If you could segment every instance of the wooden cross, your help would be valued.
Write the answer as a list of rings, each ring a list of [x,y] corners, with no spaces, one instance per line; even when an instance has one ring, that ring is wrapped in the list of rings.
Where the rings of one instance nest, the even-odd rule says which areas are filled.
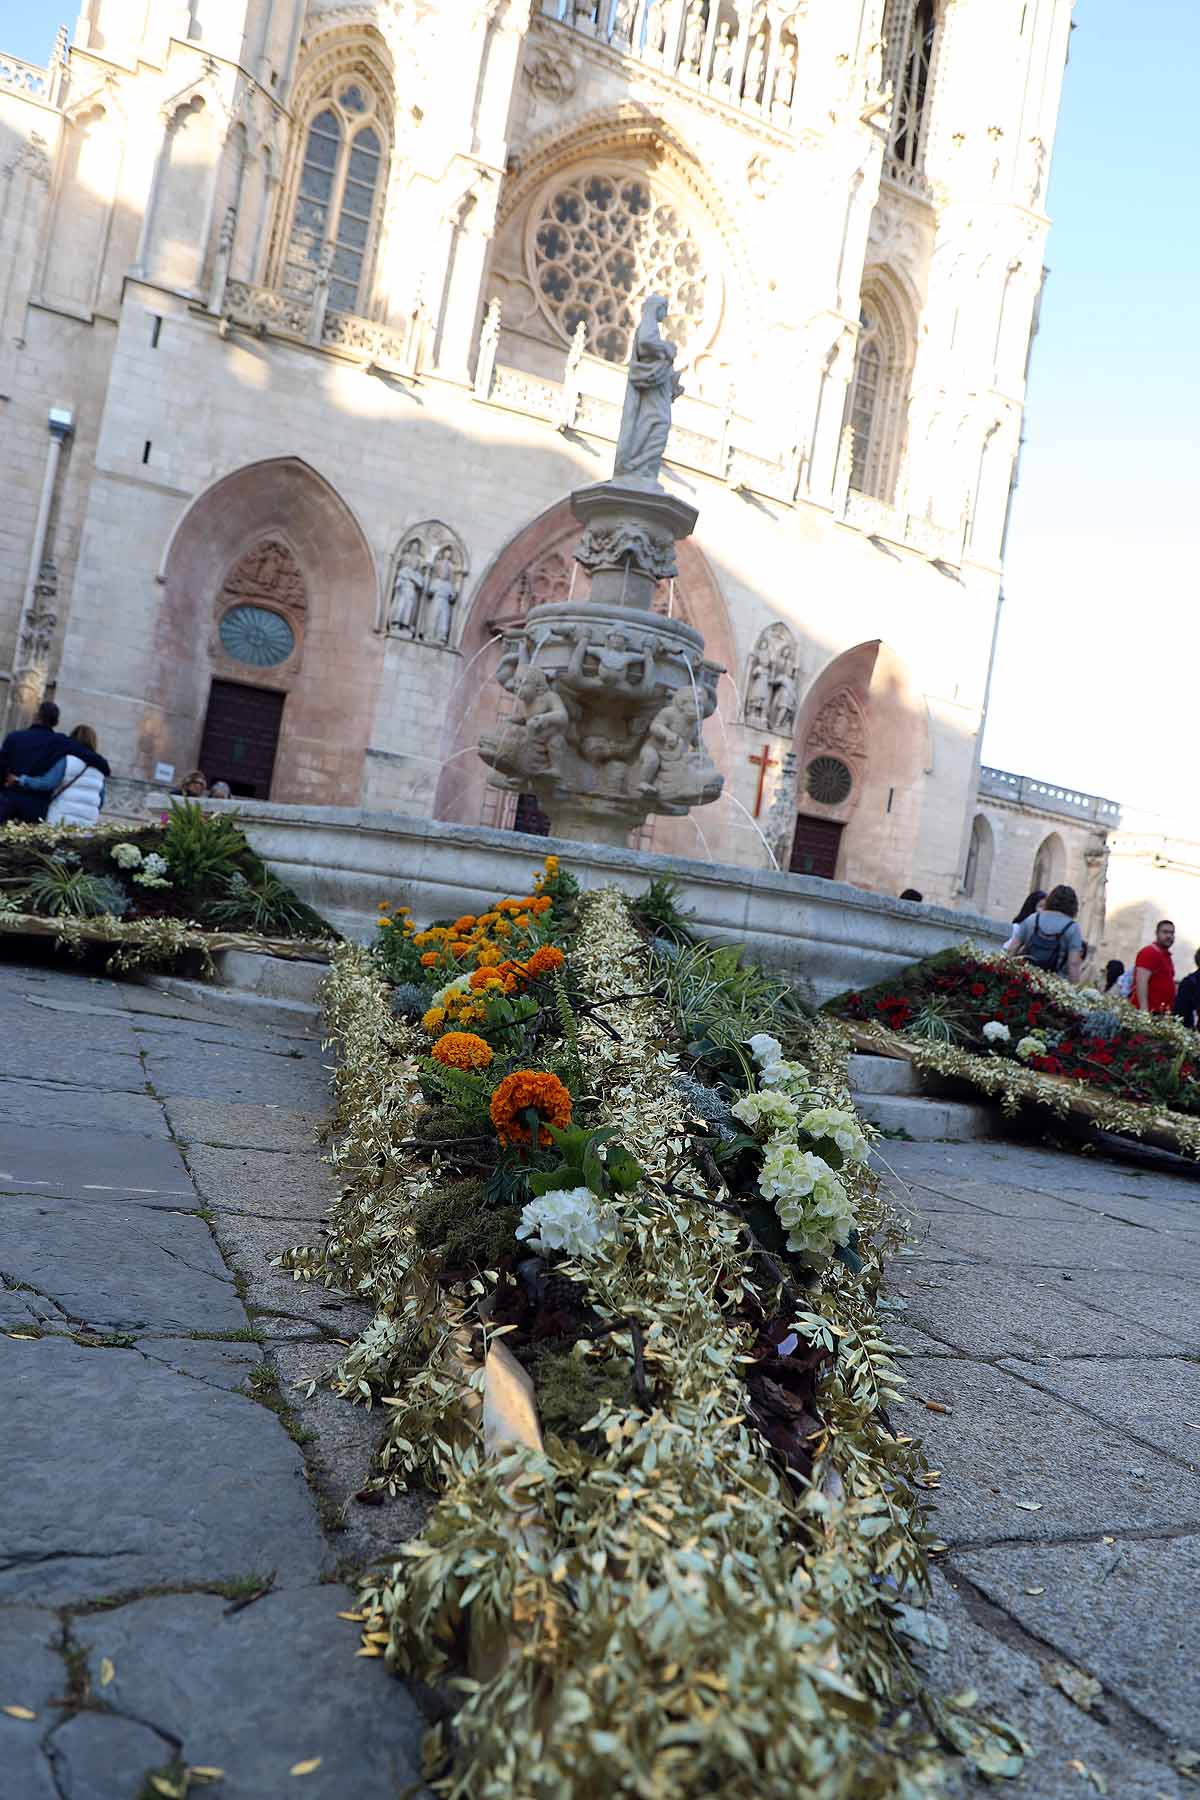
[[[757,793],[753,816],[757,818],[760,816],[767,773],[770,767],[775,766],[776,760],[772,755],[770,745],[764,745],[760,754],[750,754],[748,760],[759,768],[759,775]]]

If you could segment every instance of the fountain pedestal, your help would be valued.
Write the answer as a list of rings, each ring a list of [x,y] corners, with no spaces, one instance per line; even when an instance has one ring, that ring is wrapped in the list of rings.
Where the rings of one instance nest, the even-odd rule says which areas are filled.
[[[678,815],[717,799],[724,784],[701,739],[702,725],[715,709],[719,667],[705,660],[703,638],[693,627],[651,611],[656,586],[677,573],[675,544],[693,531],[697,509],[650,483],[614,479],[573,493],[571,507],[584,529],[574,557],[592,578],[589,602],[545,605],[531,610],[521,630],[508,634],[496,677],[515,699],[513,714],[480,740],[480,754],[509,788],[535,793],[557,836],[624,846],[651,813]]]

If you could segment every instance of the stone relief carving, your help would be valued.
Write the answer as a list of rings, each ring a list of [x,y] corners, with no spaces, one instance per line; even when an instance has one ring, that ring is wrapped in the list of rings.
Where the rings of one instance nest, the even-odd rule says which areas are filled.
[[[763,151],[752,155],[747,165],[747,187],[754,198],[761,200],[768,198],[778,185],[781,178],[781,173],[774,159]]]
[[[405,533],[394,562],[385,627],[388,636],[405,636],[448,647],[453,631],[453,618],[467,570],[466,551],[459,536],[440,521],[426,521]]]
[[[657,582],[674,577],[678,572],[673,539],[667,534],[655,534],[646,527],[632,522],[622,522],[616,525],[588,527],[575,553],[576,559],[589,573],[628,561],[646,570]]]
[[[221,592],[222,603],[233,601],[256,604],[298,612],[306,609],[306,594],[303,574],[290,549],[278,539],[266,539],[244,554],[226,577]]]
[[[577,82],[575,67],[566,56],[555,52],[545,45],[530,46],[525,58],[524,69],[533,91],[538,97],[554,104],[559,104],[567,100],[575,93]]]
[[[786,625],[778,620],[761,633],[750,658],[743,715],[746,726],[788,736],[794,731],[797,707],[799,649],[794,635]]]
[[[806,756],[811,757],[815,752],[823,751],[842,757],[861,759],[866,756],[867,742],[865,722],[860,705],[847,688],[834,694],[825,702],[809,730],[806,746]]]

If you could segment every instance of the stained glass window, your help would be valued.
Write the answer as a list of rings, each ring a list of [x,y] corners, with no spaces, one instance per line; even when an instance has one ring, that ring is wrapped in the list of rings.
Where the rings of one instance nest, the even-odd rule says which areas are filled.
[[[239,661],[255,667],[266,668],[283,663],[291,654],[295,644],[293,629],[283,616],[266,608],[249,605],[238,605],[226,612],[220,621],[219,632],[220,642],[229,655]]]
[[[808,764],[805,774],[805,786],[808,796],[819,804],[838,805],[847,799],[853,787],[853,778],[850,768],[840,759],[826,754],[815,758]]]
[[[331,257],[328,305],[333,311],[358,312],[367,302],[362,279],[382,187],[381,176],[385,145],[382,129],[370,119],[376,111],[375,94],[367,82],[346,81],[313,117],[307,131],[284,266],[283,285],[286,291],[303,298],[312,295],[324,252]]]

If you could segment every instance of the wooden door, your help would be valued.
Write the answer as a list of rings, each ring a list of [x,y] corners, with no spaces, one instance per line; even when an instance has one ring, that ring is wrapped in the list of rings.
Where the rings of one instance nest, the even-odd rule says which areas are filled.
[[[213,679],[198,764],[210,784],[217,780],[227,781],[234,796],[264,800],[269,797],[285,695],[279,692],[225,680]]]
[[[800,814],[797,818],[789,867],[790,871],[830,879],[835,879],[839,845],[844,826],[841,822]]]
[[[541,808],[536,795],[532,793],[522,793],[518,795],[511,829],[516,831],[534,835],[549,835],[551,830],[551,821]]]

